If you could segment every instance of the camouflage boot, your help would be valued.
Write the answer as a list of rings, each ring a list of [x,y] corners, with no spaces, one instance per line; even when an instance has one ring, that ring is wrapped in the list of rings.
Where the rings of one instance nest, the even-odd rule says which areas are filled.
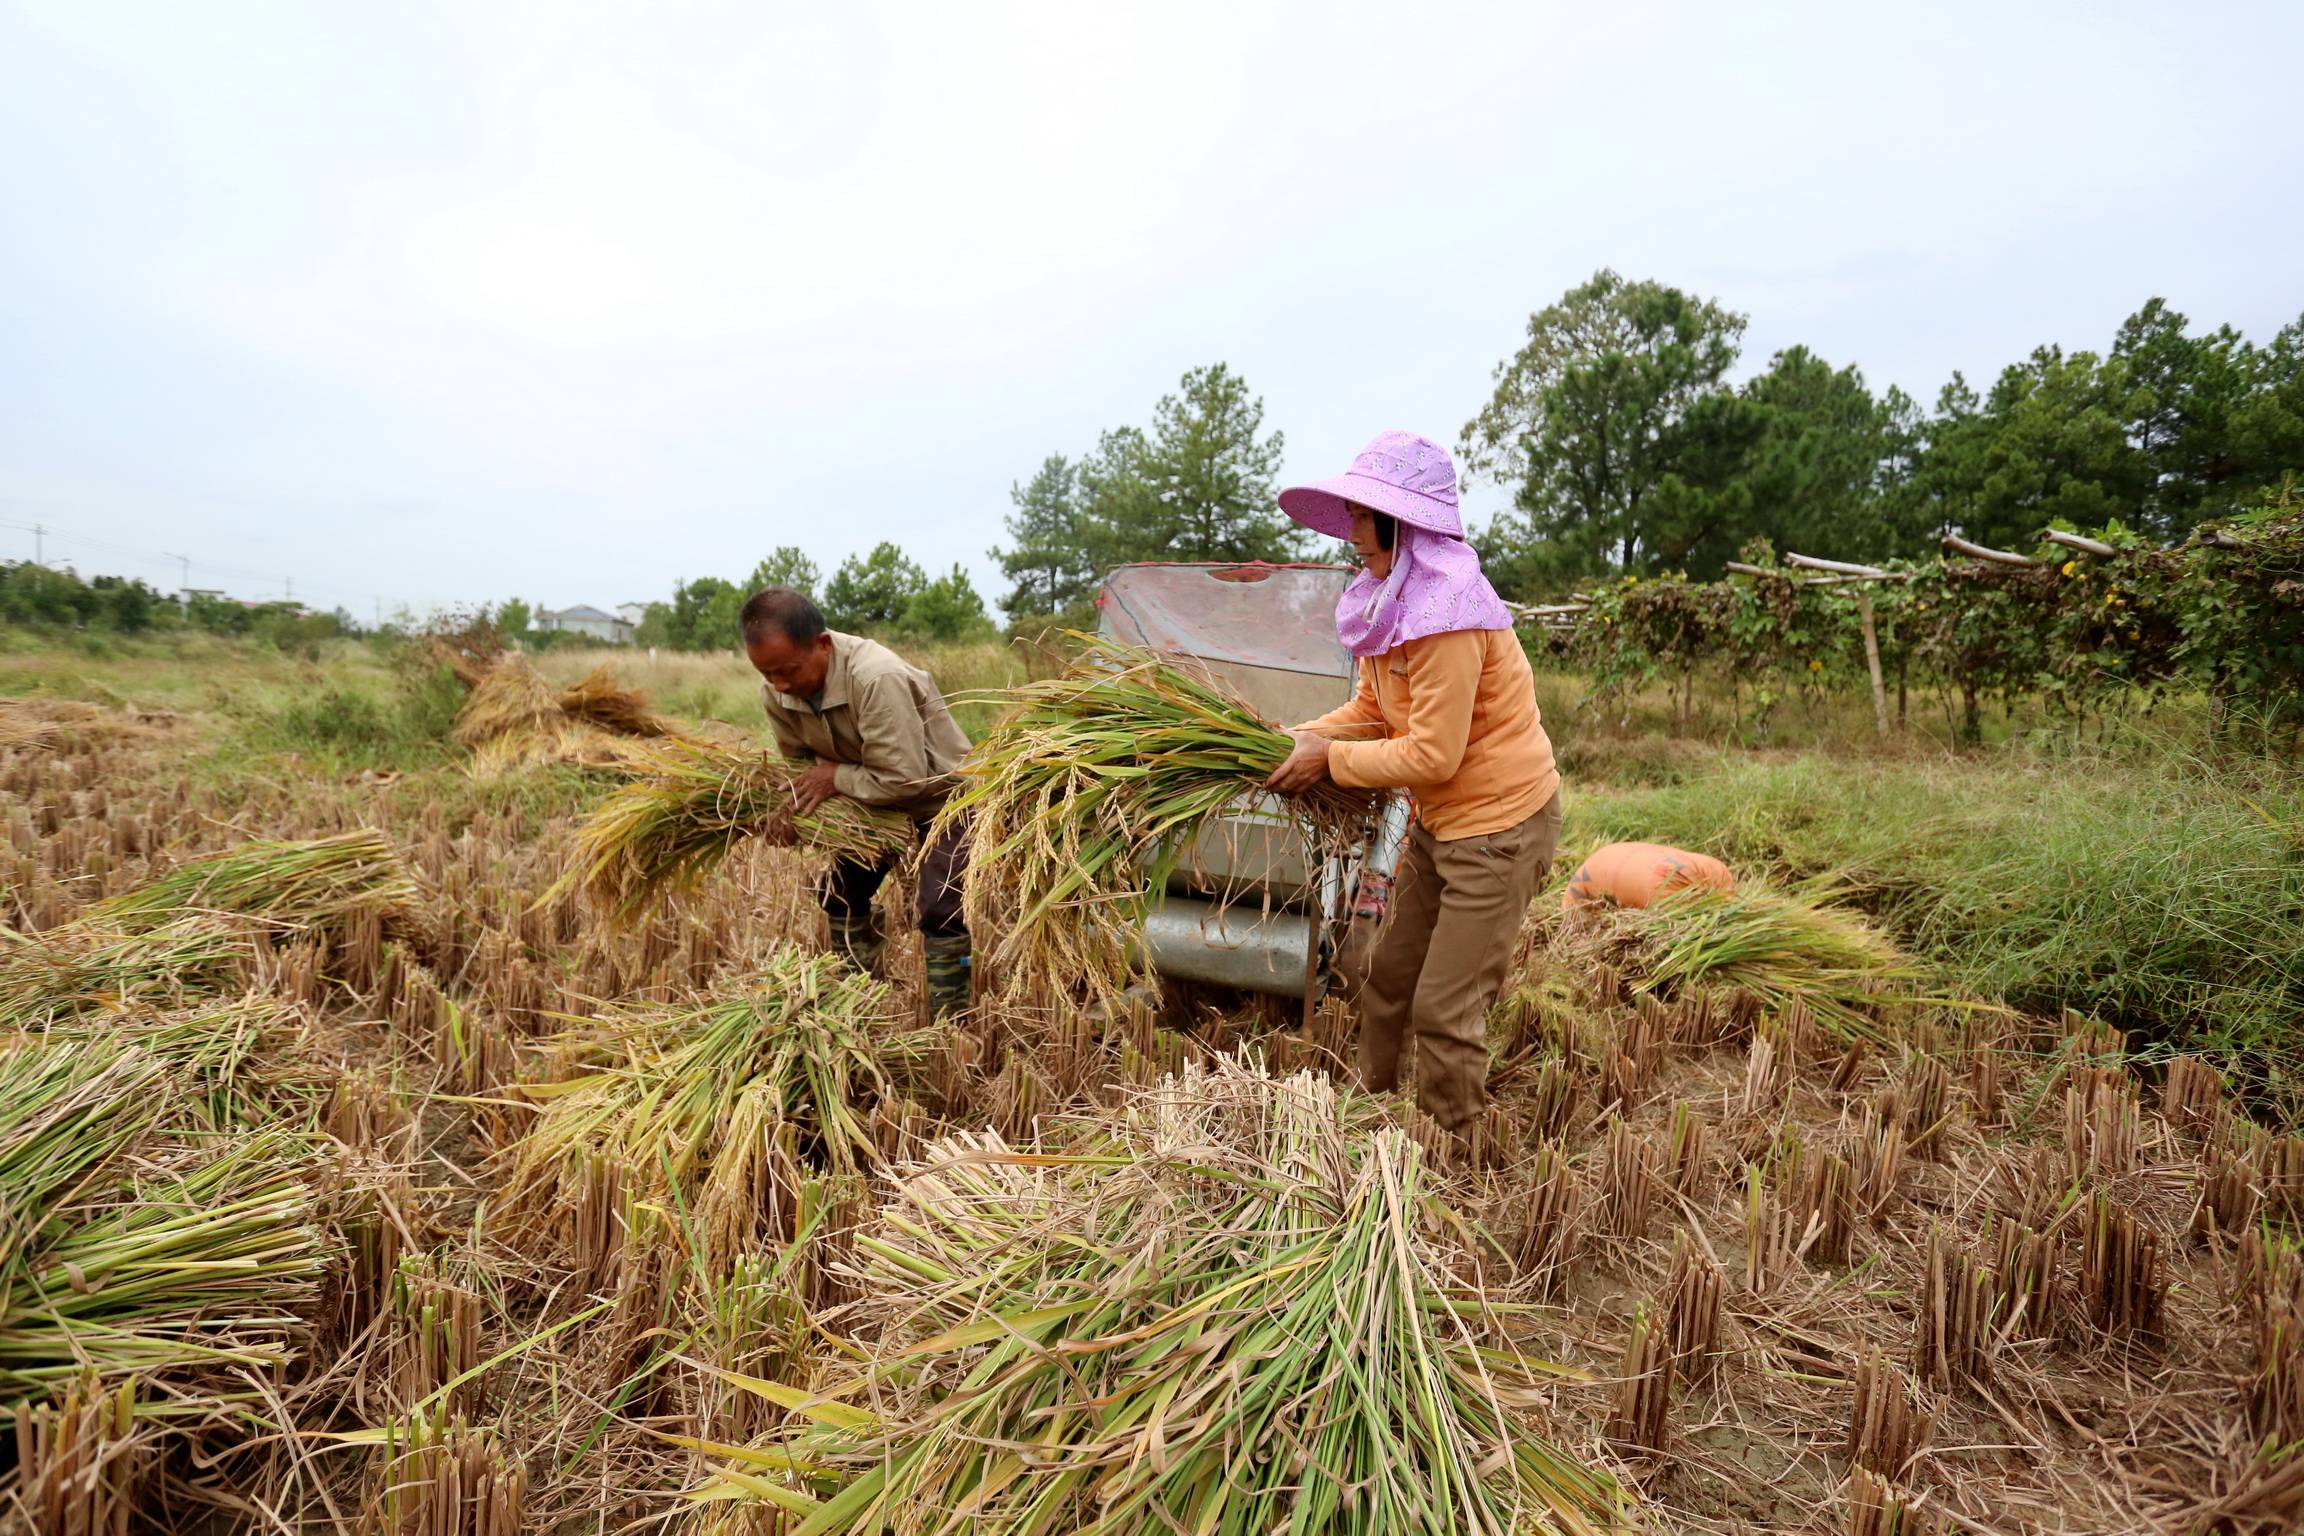
[[[885,943],[875,915],[867,913],[860,915],[828,914],[831,951],[845,958],[864,975],[880,978]]]
[[[928,1010],[932,1017],[957,1016],[969,1006],[971,987],[971,946],[967,935],[949,936],[926,935],[923,939],[923,956]]]

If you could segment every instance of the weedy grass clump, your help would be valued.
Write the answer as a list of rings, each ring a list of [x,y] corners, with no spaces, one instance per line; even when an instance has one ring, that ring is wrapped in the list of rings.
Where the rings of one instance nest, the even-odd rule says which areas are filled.
[[[771,752],[685,739],[657,743],[629,757],[637,776],[602,799],[578,826],[574,861],[544,899],[578,888],[600,909],[623,920],[636,916],[662,893],[692,890],[747,838],[868,861],[902,855],[913,846],[914,832],[906,817],[836,795],[806,817],[795,812],[792,788],[797,766]]]
[[[1212,680],[1159,657],[1082,636],[1085,650],[1060,676],[1023,684],[1006,692],[1007,710],[977,744],[960,770],[963,783],[939,819],[970,828],[965,912],[995,989],[1010,1000],[1113,999],[1130,980],[1132,932],[1169,879],[1193,830],[1258,790],[1292,750],[1293,739]],[[1340,849],[1358,840],[1372,802],[1368,794],[1329,783],[1287,803],[1317,853]]]
[[[784,949],[761,971],[697,1006],[640,1010],[576,1031],[559,1043],[560,1053],[590,1064],[581,1075],[526,1088],[542,1109],[510,1155],[508,1200],[535,1214],[554,1218],[586,1201],[586,1183],[605,1160],[648,1189],[668,1187],[693,1200],[718,1164],[743,1165],[769,1138],[782,1136],[792,1156],[810,1158],[839,1173],[866,1167],[875,1149],[870,1106],[891,1090],[904,1062],[926,1056],[927,1038],[898,1016],[886,986],[857,973],[837,957]]]
[[[1525,1416],[1544,1367],[1513,1349],[1494,1306],[1452,1279],[1453,1254],[1425,1219],[1419,1149],[1310,1072],[1282,1080],[1229,1060],[1168,1079],[1137,1098],[1119,1124],[1085,1123],[1034,1149],[1012,1149],[993,1132],[949,1136],[894,1173],[895,1198],[856,1239],[859,1301],[845,1317],[839,1364],[811,1384],[740,1383],[790,1411],[782,1432],[752,1447],[693,1444],[726,1464],[694,1497],[776,1505],[800,1532],[1075,1531],[1597,1532],[1616,1528],[1623,1500],[1614,1482],[1541,1437]]]

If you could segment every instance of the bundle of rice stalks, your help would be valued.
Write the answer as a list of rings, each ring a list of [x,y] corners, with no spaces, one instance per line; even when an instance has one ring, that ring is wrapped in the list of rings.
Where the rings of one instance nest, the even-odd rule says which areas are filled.
[[[309,1299],[325,1260],[311,1217],[308,1143],[283,1133],[264,1133],[225,1142],[163,1133],[169,1086],[165,1064],[150,1053],[92,1042],[19,1041],[0,1051],[0,1402],[21,1402],[82,1371],[197,1372],[203,1367],[278,1365],[301,1324],[293,1308]]]
[[[1650,908],[1610,914],[1620,936],[1629,938],[1626,971],[1640,976],[1639,991],[1672,997],[1707,990],[1749,992],[1770,1012],[1803,1003],[1823,1026],[1844,1039],[1885,1039],[1881,1013],[1922,1002],[1958,1006],[1958,999],[1918,997],[1914,990],[1925,974],[1886,938],[1854,913],[1805,896],[1749,885],[1729,894],[1691,889],[1668,893]]]
[[[314,1058],[309,1049],[309,1020],[299,1011],[267,996],[253,995],[163,1012],[139,1009],[56,1023],[40,1034],[46,1044],[70,1048],[130,1047],[161,1062],[169,1076],[171,1123],[185,1129],[218,1130],[271,1127],[313,1128],[341,1078],[339,1068]]]
[[[98,903],[69,924],[34,935],[0,929],[0,1028],[33,1029],[96,1011],[117,1011],[139,1004],[176,1007],[238,984],[267,940],[315,929],[343,929],[357,916],[413,922],[416,888],[380,832],[358,831],[313,841],[247,842],[225,853],[186,863],[156,880]]]
[[[487,779],[523,767],[557,763],[612,767],[621,761],[619,738],[563,710],[560,695],[523,656],[508,653],[483,672],[457,715],[451,739],[473,751],[472,772]]]
[[[634,752],[628,760],[639,776],[602,799],[577,828],[576,861],[541,900],[548,901],[579,887],[596,906],[622,919],[639,913],[661,892],[691,890],[748,837],[869,862],[898,855],[912,847],[913,830],[907,818],[836,795],[808,816],[795,815],[792,790],[797,765],[773,753],[703,741],[671,740]]]
[[[77,927],[117,934],[143,934],[191,916],[238,915],[286,930],[337,926],[359,909],[394,910],[414,903],[417,890],[382,832],[364,829],[331,837],[299,841],[248,841],[220,854],[189,862],[142,886],[95,904],[78,921]]]
[[[564,714],[616,735],[647,738],[676,737],[682,734],[670,721],[652,711],[644,694],[621,687],[605,665],[596,667],[580,681],[559,693],[556,701]]]
[[[35,935],[0,930],[0,1029],[37,1029],[89,1013],[114,1011],[145,1003],[170,1007],[231,985],[241,977],[255,954],[255,938],[240,923],[190,916],[135,934],[106,933],[77,924]]]
[[[1113,1003],[1130,980],[1130,940],[1136,926],[1173,871],[1194,829],[1252,794],[1292,751],[1293,740],[1216,683],[1159,658],[1084,636],[1084,652],[1062,675],[1009,690],[1007,711],[977,745],[961,767],[963,785],[939,819],[970,826],[971,848],[965,894],[967,919],[980,947],[989,940],[989,971],[1002,995],[1018,1000],[1081,996]],[[1287,803],[1318,855],[1356,842],[1371,804],[1369,795],[1330,784]]]
[[[783,1127],[793,1128],[792,1150],[842,1172],[861,1169],[874,1153],[870,1103],[890,1089],[889,1066],[926,1055],[929,1037],[899,1024],[886,986],[859,975],[836,957],[784,949],[737,991],[693,1008],[636,1013],[562,1043],[596,1060],[594,1071],[525,1090],[544,1103],[529,1131],[512,1151],[510,1198],[542,1213],[558,1213],[577,1203],[587,1166],[606,1158],[653,1188],[662,1181],[692,1199],[715,1162],[741,1163]]]
[[[556,734],[567,721],[557,693],[527,659],[514,653],[500,656],[482,672],[456,718],[451,735],[455,743],[473,749],[502,737],[540,737]]]
[[[728,1463],[697,1498],[767,1502],[789,1513],[797,1533],[1135,1531],[1595,1532],[1614,1528],[1622,1506],[1614,1483],[1542,1439],[1522,1420],[1539,1367],[1502,1342],[1494,1311],[1451,1281],[1453,1253],[1421,1218],[1420,1154],[1399,1130],[1366,1131],[1326,1078],[1303,1072],[1285,1081],[1229,1061],[1149,1089],[1120,1126],[1086,1125],[1073,1143],[1015,1152],[992,1133],[949,1137],[898,1173],[894,1201],[857,1240],[862,1295],[840,1348],[866,1360],[862,1375],[800,1387],[741,1381],[792,1414],[778,1436],[748,1449],[688,1442]]]

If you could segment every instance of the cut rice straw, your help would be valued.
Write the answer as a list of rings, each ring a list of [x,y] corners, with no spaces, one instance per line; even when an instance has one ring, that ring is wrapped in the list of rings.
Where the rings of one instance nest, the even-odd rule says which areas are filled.
[[[300,1323],[293,1306],[310,1299],[327,1259],[311,1222],[310,1142],[274,1130],[226,1139],[168,1133],[172,1071],[160,1057],[93,1037],[73,1040],[16,1039],[0,1045],[0,1404],[17,1403],[90,1368],[105,1372],[279,1365]]]
[[[1346,1532],[1587,1535],[1617,1529],[1625,1505],[1615,1484],[1529,1427],[1541,1376],[1571,1374],[1524,1358],[1505,1344],[1497,1309],[1451,1281],[1450,1254],[1425,1220],[1418,1148],[1399,1130],[1353,1130],[1329,1080],[1306,1072],[1282,1081],[1232,1061],[1162,1081],[1115,1132],[1085,1124],[1044,1148],[1013,1152],[992,1132],[943,1139],[897,1174],[894,1202],[856,1239],[863,1300],[844,1322],[841,1354],[864,1359],[863,1371],[796,1385],[728,1378],[792,1412],[781,1433],[753,1447],[695,1446],[722,1455],[724,1470],[692,1498],[772,1502],[789,1516],[795,1536],[874,1532],[921,1536],[958,1529],[994,1536],[1057,1531]]]
[[[648,738],[680,737],[682,733],[670,721],[652,711],[644,694],[620,686],[605,664],[594,669],[580,681],[559,693],[556,700],[564,715],[584,721],[617,735]]]
[[[1632,967],[1642,975],[1640,990],[1667,995],[1706,989],[1748,991],[1772,1012],[1797,999],[1809,1006],[1819,1023],[1843,1038],[1883,1038],[1883,1014],[1912,1006],[1970,1007],[1970,1000],[1919,993],[1926,972],[1857,914],[1819,900],[1821,892],[1791,893],[1749,884],[1730,894],[1691,888],[1667,893],[1650,909],[1623,914],[1646,954]]]
[[[529,1090],[543,1096],[543,1110],[514,1152],[507,1199],[550,1211],[569,1204],[588,1158],[606,1153],[653,1186],[660,1177],[690,1197],[717,1160],[742,1155],[737,1133],[791,1125],[821,1161],[835,1171],[857,1171],[875,1152],[868,1105],[890,1089],[890,1069],[925,1053],[926,1041],[899,1025],[885,985],[858,974],[838,957],[779,948],[764,969],[697,1007],[637,1011],[576,1032],[562,1042],[562,1053],[596,1058],[594,1071]]]
[[[596,906],[618,919],[632,919],[663,893],[693,890],[739,843],[752,839],[875,863],[907,852],[915,840],[911,823],[899,813],[869,807],[845,796],[834,796],[808,816],[795,815],[792,785],[801,765],[766,751],[678,739],[639,749],[630,760],[640,776],[610,793],[587,816],[577,830],[575,862],[544,896],[547,901],[579,887]]]
[[[1193,830],[1251,796],[1291,752],[1294,740],[1213,680],[1161,657],[1079,635],[1086,649],[1062,675],[1007,691],[1008,709],[961,765],[962,784],[937,823],[965,822],[970,833],[965,909],[997,994],[1018,1002],[1108,1002],[1128,985],[1134,930],[1167,883]],[[1314,859],[1349,847],[1362,834],[1372,799],[1365,793],[1325,783],[1284,803],[1304,829]]]
[[[184,864],[146,884],[93,905],[74,926],[117,934],[145,934],[188,917],[227,914],[257,919],[280,928],[306,928],[335,922],[359,907],[400,907],[415,901],[417,890],[382,833],[364,829],[326,838],[297,841],[248,841],[224,852]]]

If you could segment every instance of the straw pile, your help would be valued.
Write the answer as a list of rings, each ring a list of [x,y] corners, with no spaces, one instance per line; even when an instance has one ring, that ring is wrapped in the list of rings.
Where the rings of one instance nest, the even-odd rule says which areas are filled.
[[[692,889],[746,838],[868,861],[900,855],[913,846],[912,824],[903,816],[836,795],[807,817],[794,813],[792,784],[798,765],[773,753],[700,741],[673,740],[636,751],[629,758],[639,775],[604,798],[578,827],[575,862],[548,895],[579,887],[598,908],[623,920],[637,915],[662,893]]]
[[[179,1386],[228,1369],[279,1365],[301,1325],[295,1308],[310,1300],[324,1261],[305,1178],[311,1156],[307,1142],[279,1131],[225,1138],[177,1135],[168,1130],[176,1086],[158,1054],[89,1037],[54,1041],[20,1038],[0,1046],[0,1404],[21,1403],[82,1372],[172,1371]]]
[[[0,929],[0,1027],[24,1029],[141,1003],[172,1007],[233,986],[262,945],[283,936],[339,930],[357,914],[375,911],[396,922],[408,918],[417,890],[382,833],[361,830],[333,837],[295,841],[251,841],[213,856],[186,863],[150,882],[96,904],[67,925],[33,935]]]
[[[468,689],[477,687],[490,668],[508,652],[503,632],[486,615],[470,615],[456,630],[438,630],[424,639],[424,653],[436,664],[447,668]]]
[[[51,745],[55,737],[66,734],[67,725],[79,725],[95,718],[101,712],[91,705],[70,701],[29,698],[0,699],[0,750],[24,747],[39,748]]]
[[[474,751],[473,771],[485,777],[522,767],[548,763],[574,763],[582,766],[615,767],[623,763],[631,740],[681,737],[674,724],[651,711],[643,694],[620,687],[606,667],[599,667],[571,688],[556,690],[525,656],[506,652],[477,674],[452,730],[453,741]]]
[[[727,1464],[696,1498],[764,1501],[790,1513],[799,1532],[1079,1531],[1585,1533],[1613,1529],[1620,1496],[1610,1480],[1547,1442],[1522,1419],[1540,1370],[1505,1343],[1485,1300],[1452,1284],[1449,1253],[1423,1220],[1418,1149],[1400,1131],[1366,1131],[1326,1079],[1306,1073],[1284,1080],[1229,1061],[1152,1088],[1114,1132],[1092,1124],[1059,1146],[1013,1152],[993,1133],[948,1137],[897,1173],[894,1202],[856,1238],[862,1297],[839,1340],[842,1355],[863,1360],[805,1386],[741,1382],[792,1412],[781,1435],[749,1448],[717,1447]]]
[[[1880,1037],[1883,1014],[1922,1002],[1958,1006],[1961,999],[1918,996],[1921,968],[1861,917],[1810,892],[1791,893],[1749,883],[1730,894],[1692,888],[1669,892],[1647,910],[1593,910],[1571,920],[1565,942],[1595,947],[1645,993],[1670,998],[1707,993],[1747,992],[1771,1013],[1795,1001],[1805,1004],[1819,1024],[1843,1038]]]
[[[560,692],[556,700],[563,714],[589,723],[615,735],[646,738],[676,737],[682,734],[670,721],[652,711],[643,693],[621,687],[605,665],[597,667],[578,683]]]
[[[456,718],[451,739],[473,751],[473,772],[485,778],[526,766],[557,762],[593,763],[614,760],[610,737],[585,721],[570,717],[561,707],[558,693],[524,656],[506,653],[481,673]]]
[[[510,1197],[538,1211],[556,1211],[581,1198],[588,1171],[606,1161],[653,1189],[663,1187],[692,1197],[716,1163],[751,1156],[761,1138],[781,1139],[788,1152],[845,1172],[860,1169],[874,1152],[869,1106],[891,1089],[890,1069],[925,1052],[926,1040],[899,1026],[886,986],[858,974],[837,957],[785,949],[736,989],[696,1007],[639,1011],[563,1038],[559,1054],[584,1060],[591,1069],[565,1080],[527,1088],[543,1108],[512,1154]]]
[[[1022,685],[1006,694],[1012,705],[962,766],[963,788],[949,801],[940,821],[966,821],[972,838],[965,897],[968,921],[999,994],[1016,1001],[1069,997],[1108,1002],[1128,984],[1132,933],[1174,869],[1194,828],[1256,790],[1292,750],[1293,740],[1216,683],[1155,657],[1083,635],[1086,651],[1062,676]],[[1356,842],[1370,807],[1368,795],[1329,784],[1289,802],[1318,855]]]

